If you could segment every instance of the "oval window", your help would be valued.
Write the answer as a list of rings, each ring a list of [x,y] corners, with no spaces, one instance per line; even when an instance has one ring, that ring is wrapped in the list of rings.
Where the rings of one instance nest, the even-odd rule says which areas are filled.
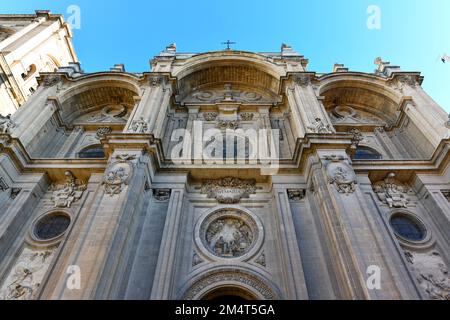
[[[71,222],[70,218],[67,214],[60,212],[62,213],[53,213],[46,215],[41,218],[35,223],[34,230],[34,234],[38,240],[50,240],[58,237],[62,235],[68,228]]]
[[[420,221],[408,215],[402,214],[394,214],[390,220],[390,224],[396,234],[402,238],[409,241],[416,242],[424,240],[426,233],[425,227],[423,225]]]

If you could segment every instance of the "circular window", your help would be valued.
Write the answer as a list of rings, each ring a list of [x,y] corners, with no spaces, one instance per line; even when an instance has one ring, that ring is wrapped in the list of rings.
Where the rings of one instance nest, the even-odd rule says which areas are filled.
[[[424,240],[426,236],[426,230],[423,224],[417,219],[409,215],[401,214],[394,214],[390,220],[390,224],[396,234],[400,237],[408,241],[417,242]]]
[[[68,228],[71,222],[70,218],[67,214],[63,213],[52,213],[45,216],[41,218],[35,223],[34,230],[34,234],[37,239],[42,240],[50,240],[58,237],[62,235]]]

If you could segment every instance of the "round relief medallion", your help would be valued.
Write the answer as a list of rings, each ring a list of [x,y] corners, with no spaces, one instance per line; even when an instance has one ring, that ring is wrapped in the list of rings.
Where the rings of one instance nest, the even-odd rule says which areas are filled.
[[[262,226],[257,222],[248,213],[233,209],[224,209],[215,212],[207,216],[200,225],[199,236],[200,242],[208,252],[214,256],[227,259],[238,258],[242,257],[251,251],[254,247],[262,232]]]

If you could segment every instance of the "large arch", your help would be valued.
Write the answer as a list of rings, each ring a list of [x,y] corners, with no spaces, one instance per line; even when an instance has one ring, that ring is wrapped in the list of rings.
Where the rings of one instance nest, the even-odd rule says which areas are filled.
[[[262,90],[268,90],[274,95],[279,94],[280,78],[286,76],[286,71],[282,67],[277,65],[267,57],[255,53],[227,51],[220,52],[213,52],[197,55],[187,60],[183,65],[173,67],[172,75],[178,79],[178,88],[180,97],[183,98],[192,91],[197,89],[214,86],[219,86],[228,83],[232,85],[252,87]]]
[[[115,105],[120,104],[126,106],[130,112],[135,103],[134,97],[139,95],[140,91],[137,78],[133,76],[124,74],[110,75],[112,74],[100,74],[92,76],[78,79],[68,90],[62,92],[58,97],[61,108],[61,116],[66,122],[71,122],[82,115],[102,108],[109,104]]]
[[[386,80],[376,76],[359,73],[343,73],[339,74],[332,74],[326,75],[320,78],[320,84],[318,89],[320,96],[324,97],[323,104],[328,111],[333,107],[339,105],[348,105],[365,112],[371,113],[392,125],[397,121],[400,112],[399,109],[403,95],[386,84]]]

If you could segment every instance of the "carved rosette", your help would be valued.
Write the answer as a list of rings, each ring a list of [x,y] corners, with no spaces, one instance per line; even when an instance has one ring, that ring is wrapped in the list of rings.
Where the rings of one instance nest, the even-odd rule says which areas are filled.
[[[250,194],[255,193],[256,189],[255,180],[244,180],[237,178],[228,177],[224,178],[215,180],[208,180],[203,183],[201,190],[201,192],[207,194],[209,198],[214,198],[220,203],[228,204],[232,204],[239,203],[242,198],[248,198]]]
[[[83,193],[86,189],[86,184],[82,181],[75,178],[71,171],[66,171],[65,174],[66,180],[64,184],[54,184],[49,188],[53,191],[51,200],[54,202],[54,207],[65,207],[70,208],[71,204],[77,201],[82,197]]]
[[[105,193],[113,196],[121,193],[124,186],[128,184],[128,182],[132,175],[133,171],[133,165],[132,161],[136,159],[136,155],[124,154],[120,154],[115,156],[114,161],[108,167],[105,173],[102,183],[105,187]]]
[[[334,185],[339,193],[347,195],[354,193],[357,183],[356,176],[353,169],[350,165],[345,162],[346,158],[342,156],[331,155],[324,157],[324,160],[328,161],[326,168],[329,183]]]
[[[395,173],[389,173],[385,179],[374,184],[373,187],[374,192],[376,193],[380,201],[386,204],[391,208],[407,208],[409,201],[408,193],[411,189],[395,179]]]

